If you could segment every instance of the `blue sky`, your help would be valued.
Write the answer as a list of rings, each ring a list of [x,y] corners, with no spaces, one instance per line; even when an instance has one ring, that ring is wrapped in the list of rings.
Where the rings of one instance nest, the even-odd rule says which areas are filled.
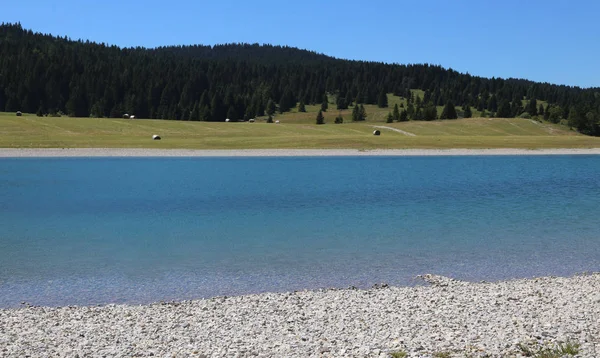
[[[68,0],[20,0],[3,2],[0,13],[0,22],[20,22],[26,28],[39,32],[123,46],[141,46],[150,47],[181,44],[211,44],[238,42],[278,44],[312,50],[341,58],[398,63],[429,63],[485,77],[517,77],[538,81],[586,87],[600,87],[600,72],[598,68],[600,53],[600,26],[596,25],[600,12],[600,1],[528,0],[477,1],[461,0],[362,1],[348,0],[344,1],[308,0],[294,2],[262,0],[244,1],[222,0],[212,1],[174,0],[168,1],[146,0],[108,0],[102,1]]]

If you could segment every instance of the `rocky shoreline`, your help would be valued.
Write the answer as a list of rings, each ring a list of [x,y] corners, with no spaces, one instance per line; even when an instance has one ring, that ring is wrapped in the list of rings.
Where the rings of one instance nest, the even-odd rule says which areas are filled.
[[[392,353],[414,357],[525,357],[525,348],[538,349],[568,342],[579,344],[578,357],[600,357],[600,272],[569,277],[550,277],[514,280],[491,283],[470,283],[432,275],[422,277],[429,285],[413,287],[391,287],[379,285],[367,290],[350,288],[282,293],[269,293],[178,302],[163,302],[146,305],[111,305],[92,307],[26,307],[0,310],[0,357],[118,357],[122,356],[201,357],[390,357]]]

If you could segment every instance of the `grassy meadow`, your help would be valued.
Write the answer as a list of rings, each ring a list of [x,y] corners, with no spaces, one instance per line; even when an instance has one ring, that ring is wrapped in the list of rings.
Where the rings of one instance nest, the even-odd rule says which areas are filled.
[[[258,118],[255,123],[243,122],[197,122],[138,119],[134,120],[99,118],[39,117],[28,113],[18,118],[14,113],[0,113],[0,148],[74,148],[78,147],[127,148],[147,148],[170,149],[174,148],[207,149],[328,148],[334,149],[347,148],[359,149],[392,148],[576,148],[600,147],[600,138],[581,135],[565,126],[526,119],[476,118],[425,122],[415,121],[387,124],[385,119],[395,103],[403,103],[403,99],[389,95],[390,108],[378,108],[372,105],[365,106],[368,116],[365,122],[350,122],[352,109],[341,111],[335,110],[335,104],[330,104],[330,110],[324,113],[326,125],[315,125],[315,118],[320,106],[306,106],[307,113],[300,113],[295,109],[288,113],[275,115],[274,120],[279,120],[280,124],[266,123],[266,117]],[[344,124],[334,124],[334,118],[341,113],[345,120]],[[371,135],[376,126],[381,132],[381,136]],[[153,141],[152,134],[159,134],[163,140]]]

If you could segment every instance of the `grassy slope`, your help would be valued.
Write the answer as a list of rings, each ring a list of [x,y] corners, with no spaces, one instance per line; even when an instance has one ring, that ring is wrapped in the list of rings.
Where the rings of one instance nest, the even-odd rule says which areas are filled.
[[[334,109],[325,113],[326,124],[321,126],[314,125],[319,106],[307,106],[307,113],[299,113],[295,110],[275,117],[281,124],[268,124],[259,118],[256,123],[213,123],[176,121],[38,117],[28,114],[18,118],[14,113],[0,113],[0,147],[118,147],[141,148],[188,148],[207,149],[218,148],[231,149],[254,148],[354,148],[361,149],[384,148],[579,148],[600,147],[600,139],[581,135],[564,126],[523,119],[498,119],[480,118],[425,122],[384,123],[390,108],[380,109],[375,106],[365,106],[368,114],[367,122],[350,123],[351,109],[341,112],[347,123],[336,125],[332,121],[340,112]],[[380,128],[382,135],[378,137],[372,135],[373,126],[383,126],[409,132],[416,136],[408,136],[387,128]],[[405,100],[390,96],[390,106]],[[161,134],[163,141],[151,141],[152,134]]]

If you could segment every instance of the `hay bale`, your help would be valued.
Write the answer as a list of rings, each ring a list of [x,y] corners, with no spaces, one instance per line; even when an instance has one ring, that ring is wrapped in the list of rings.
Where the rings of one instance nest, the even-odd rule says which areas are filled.
[[[16,116],[22,116],[22,112],[21,111],[17,111],[16,114]]]
[[[275,124],[279,124],[280,122],[281,121],[277,120],[276,119]]]
[[[161,137],[158,135],[156,134],[152,136],[152,139],[155,140],[161,140]]]
[[[374,130],[373,133],[373,135],[378,136],[382,133],[378,130]]]
[[[251,123],[254,123],[255,121],[255,119],[251,118],[253,119],[249,119],[250,124]]]
[[[130,118],[129,114],[125,113],[124,115],[123,113],[123,119],[129,119]]]
[[[224,120],[226,121],[224,122],[228,122],[232,121],[228,118]]]

